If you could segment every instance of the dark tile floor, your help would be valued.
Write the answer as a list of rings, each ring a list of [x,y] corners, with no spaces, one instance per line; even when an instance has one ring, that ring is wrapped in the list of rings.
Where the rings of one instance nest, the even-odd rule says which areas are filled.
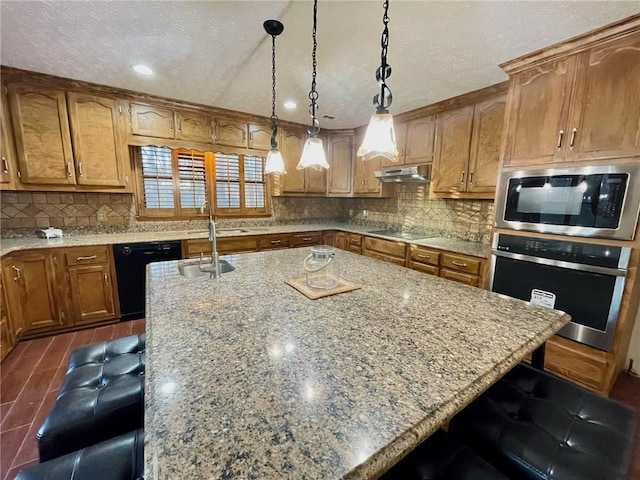
[[[54,402],[65,372],[69,352],[79,346],[96,342],[144,332],[145,326],[144,320],[135,320],[32,340],[20,342],[0,365],[0,480],[12,480],[21,469],[38,462],[38,454],[35,436],[38,429]]]
[[[110,325],[22,342],[10,353],[0,366],[0,480],[12,480],[18,472],[30,465],[38,462],[38,454],[35,436],[37,430],[54,403],[58,389],[64,376],[68,354],[73,349],[82,345],[143,332],[145,327],[144,319]],[[619,377],[611,393],[611,397],[629,405],[640,413],[640,379],[623,373]],[[640,480],[640,427],[637,436],[633,480]]]

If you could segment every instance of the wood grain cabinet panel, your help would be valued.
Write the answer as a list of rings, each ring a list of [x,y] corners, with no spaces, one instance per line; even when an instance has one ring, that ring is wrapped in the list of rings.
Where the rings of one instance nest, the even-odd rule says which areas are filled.
[[[328,159],[330,167],[327,173],[328,177],[328,194],[341,195],[349,195],[352,191],[352,163],[354,155],[353,146],[354,135],[345,134],[338,134],[334,135],[330,135],[328,139]]]
[[[259,236],[258,245],[260,250],[266,250],[288,248],[291,246],[292,239],[291,234],[275,234],[271,235],[263,235]]]
[[[249,131],[249,142],[248,147],[253,149],[264,150],[271,150],[271,129],[269,125],[255,124],[251,123],[248,125]]]
[[[245,123],[234,120],[222,118],[216,118],[216,139],[218,144],[236,147],[245,148],[248,146],[247,139],[248,139],[247,128],[247,124]]]
[[[434,157],[434,137],[436,128],[437,118],[435,115],[430,115],[404,122],[400,122],[394,125],[396,136],[396,142],[399,155],[399,162],[392,162],[386,159],[382,159],[382,167],[389,167],[408,164],[417,164],[428,163],[432,161]]]
[[[175,111],[176,125],[176,139],[183,140],[190,140],[205,143],[210,143],[215,142],[214,123],[213,118],[209,116],[189,112]]]
[[[109,265],[70,266],[67,270],[69,276],[72,305],[75,326],[116,318],[116,312],[114,298],[114,292]]]
[[[439,266],[440,262],[441,253],[435,250],[411,244],[409,247],[409,259],[411,262],[424,264],[427,265],[431,265],[437,267]]]
[[[363,255],[389,262],[401,266],[405,266],[406,262],[406,251],[407,245],[403,242],[386,240],[372,237],[364,236],[362,243],[362,253]]]
[[[131,131],[133,135],[173,139],[175,135],[174,128],[174,111],[166,108],[135,103],[130,103],[130,122]]]
[[[242,237],[226,237],[217,239],[217,247],[219,255],[237,253],[258,251],[258,237],[254,236],[244,236]]]
[[[78,93],[68,93],[69,117],[72,135],[72,141],[76,171],[76,180],[79,185],[108,186],[118,187],[126,185],[125,176],[125,146],[120,133],[120,118],[119,107],[116,100]]]
[[[0,360],[4,359],[8,353],[12,350],[15,345],[16,341],[10,321],[9,315],[3,282],[2,275],[0,275]]]
[[[2,99],[2,107],[0,110],[0,149],[1,153],[0,168],[0,190],[9,189],[14,189],[14,171],[15,153],[12,130],[8,120],[10,117],[8,113],[8,100],[3,94]]]
[[[299,132],[294,132],[283,130],[280,138],[279,148],[282,154],[285,166],[286,174],[279,176],[281,184],[281,194],[298,193],[305,193],[305,173],[307,169],[298,171],[296,167],[300,159],[306,136]]]
[[[307,246],[316,245],[321,245],[323,242],[323,232],[318,231],[316,232],[312,232],[296,233],[292,235],[292,246],[295,247]]]
[[[61,90],[50,89],[14,84],[10,84],[8,88],[10,106],[21,182],[31,184],[72,185],[76,183],[65,93]]]
[[[471,286],[477,287],[479,284],[479,277],[476,275],[472,275],[462,272],[440,268],[440,277],[451,280]]]

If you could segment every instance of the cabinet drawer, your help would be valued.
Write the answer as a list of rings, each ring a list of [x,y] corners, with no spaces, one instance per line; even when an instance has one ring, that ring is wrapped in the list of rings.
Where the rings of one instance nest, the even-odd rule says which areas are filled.
[[[262,250],[274,249],[283,248],[287,248],[291,246],[291,234],[281,234],[279,235],[264,235],[259,237],[259,249]]]
[[[439,276],[441,270],[436,266],[426,264],[412,261],[409,261],[409,268],[419,271],[423,273]]]
[[[358,234],[348,234],[348,242],[349,246],[355,246],[360,247],[362,244],[362,236]]]
[[[571,341],[557,337],[553,337],[546,342],[545,353],[545,369],[546,369],[584,387],[602,392],[604,385],[604,376],[607,365],[606,359],[602,357],[604,352],[596,352],[589,354],[580,350],[589,348],[579,345],[573,346]]]
[[[440,269],[440,277],[444,278],[475,287],[479,285],[479,278],[477,275],[473,275],[444,268]]]
[[[410,245],[410,261],[428,265],[437,266],[439,265],[440,257],[440,252],[422,247],[414,245]]]
[[[198,257],[202,253],[206,255],[210,255],[212,250],[212,245],[210,240],[204,239],[190,239],[188,240],[183,240],[182,247],[182,256],[185,258]]]
[[[358,254],[362,254],[362,250],[361,246],[357,245],[353,245],[349,244],[347,250],[349,251]]]
[[[482,261],[481,259],[459,255],[449,254],[447,253],[442,255],[441,267],[466,273],[475,275],[479,274]]]
[[[364,256],[380,260],[397,265],[404,267],[405,265],[405,261],[403,257],[402,259],[384,254],[374,251],[366,250],[364,252]]]
[[[95,246],[90,247],[78,247],[66,248],[63,250],[65,258],[66,265],[71,266],[75,265],[96,264],[103,264],[108,263],[109,260],[108,251],[106,246]]]
[[[404,265],[406,252],[406,244],[402,242],[398,242],[369,237],[365,237],[363,241],[363,247],[366,252],[372,251],[400,259],[402,260],[402,264]]]
[[[258,237],[227,237],[217,239],[217,249],[219,254],[226,254],[256,251],[258,250]]]
[[[294,247],[309,245],[319,245],[323,243],[323,237],[322,232],[310,232],[306,233],[292,234],[292,243]]]

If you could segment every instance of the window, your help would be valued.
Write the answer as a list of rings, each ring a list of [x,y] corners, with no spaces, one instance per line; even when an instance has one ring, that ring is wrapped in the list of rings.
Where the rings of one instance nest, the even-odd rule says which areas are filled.
[[[138,203],[140,216],[156,218],[161,217],[174,219],[200,216],[200,207],[210,194],[214,199],[215,214],[222,216],[249,216],[268,215],[270,211],[264,177],[264,159],[257,156],[203,152],[185,149],[172,149],[164,147],[147,146],[136,149],[136,168],[138,172]]]

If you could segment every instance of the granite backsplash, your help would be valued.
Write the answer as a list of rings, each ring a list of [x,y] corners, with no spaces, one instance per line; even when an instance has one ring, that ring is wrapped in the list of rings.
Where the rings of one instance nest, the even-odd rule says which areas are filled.
[[[216,220],[222,228],[232,228],[242,226],[263,226],[302,223],[354,223],[384,228],[395,228],[466,240],[488,243],[493,213],[493,202],[484,200],[440,200],[428,198],[428,186],[414,184],[397,185],[397,194],[395,198],[385,199],[298,197],[273,197],[272,202],[272,212],[271,217],[243,219],[222,219]],[[136,217],[136,205],[132,194],[36,192],[6,192],[0,192],[0,235],[4,238],[32,236],[40,229],[52,226],[63,229],[66,235],[104,233],[180,230],[202,229],[207,227],[205,220],[175,221],[139,221]]]

